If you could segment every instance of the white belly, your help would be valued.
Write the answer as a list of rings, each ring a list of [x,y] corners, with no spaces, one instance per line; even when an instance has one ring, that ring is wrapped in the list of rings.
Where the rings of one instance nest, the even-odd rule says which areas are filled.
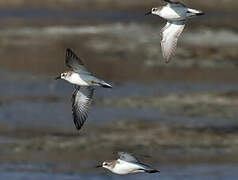
[[[79,74],[76,73],[72,74],[72,75],[68,81],[73,84],[75,84],[81,86],[90,86],[90,81],[86,78],[83,76],[81,77]]]
[[[138,171],[139,168],[141,168],[137,165],[132,163],[126,162],[122,162],[124,163],[116,164],[116,165],[112,171],[113,172],[117,174],[123,175],[126,174],[140,172],[144,172],[142,171]]]

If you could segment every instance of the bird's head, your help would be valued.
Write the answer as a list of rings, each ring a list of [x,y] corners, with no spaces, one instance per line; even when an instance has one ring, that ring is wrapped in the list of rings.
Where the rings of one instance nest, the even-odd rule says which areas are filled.
[[[73,74],[72,73],[71,71],[67,71],[69,72],[64,72],[60,74],[60,75],[55,78],[55,80],[62,79],[66,80],[70,78],[69,77]]]
[[[162,7],[155,7],[151,9],[152,10],[148,12],[144,15],[148,15],[152,14],[156,15],[160,15],[160,10],[161,12]]]
[[[115,166],[114,163],[115,165],[114,161],[104,161],[102,164],[97,166],[97,168],[98,168],[102,167],[111,171],[114,167]]]

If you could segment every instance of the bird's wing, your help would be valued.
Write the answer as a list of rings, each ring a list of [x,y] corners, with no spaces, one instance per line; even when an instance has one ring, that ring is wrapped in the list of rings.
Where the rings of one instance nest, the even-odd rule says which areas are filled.
[[[84,123],[87,118],[88,114],[89,107],[92,101],[92,97],[94,92],[94,88],[90,87],[85,87],[79,88],[81,87],[77,86],[73,94],[72,99],[72,106],[73,120],[75,125],[78,131],[79,130],[80,130]]]
[[[179,7],[177,6],[186,7],[185,5],[177,1],[167,0],[162,0],[168,3],[170,5],[175,6]]]
[[[90,74],[91,74],[84,65],[84,63],[82,61],[71,49],[67,48],[66,53],[66,58],[65,56],[66,62],[66,64],[68,67],[74,69],[72,70],[79,73]]]
[[[129,162],[139,163],[139,160],[135,158],[135,157],[128,153],[124,152],[118,152],[119,158],[121,160]]]
[[[167,63],[169,62],[172,57],[173,56],[174,56],[177,44],[178,38],[182,32],[185,26],[185,21],[168,21],[164,28],[162,28],[160,33],[161,37],[161,44],[162,54]]]
[[[139,170],[143,170],[148,173],[153,173],[160,172],[160,171],[155,169],[150,166],[140,162],[141,163],[136,163],[138,162],[134,163],[135,164],[139,166],[140,167]]]

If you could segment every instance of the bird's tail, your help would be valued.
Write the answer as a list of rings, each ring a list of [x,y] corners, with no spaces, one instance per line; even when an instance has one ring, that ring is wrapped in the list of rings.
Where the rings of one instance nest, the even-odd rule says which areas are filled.
[[[205,13],[199,10],[188,8],[188,16],[198,16],[206,14]]]

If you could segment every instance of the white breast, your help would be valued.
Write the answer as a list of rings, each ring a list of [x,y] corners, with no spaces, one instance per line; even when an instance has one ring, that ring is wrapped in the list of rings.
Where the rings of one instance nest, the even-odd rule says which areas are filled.
[[[120,175],[126,174],[138,172],[140,171],[137,171],[140,167],[136,164],[124,161],[121,161],[120,159],[120,163],[115,165],[116,166],[112,169],[112,173],[113,172],[117,174],[122,174]]]
[[[86,79],[81,77],[79,74],[75,73],[73,73],[70,77],[70,78],[66,80],[73,84],[75,84],[81,86],[89,86],[89,84]]]

